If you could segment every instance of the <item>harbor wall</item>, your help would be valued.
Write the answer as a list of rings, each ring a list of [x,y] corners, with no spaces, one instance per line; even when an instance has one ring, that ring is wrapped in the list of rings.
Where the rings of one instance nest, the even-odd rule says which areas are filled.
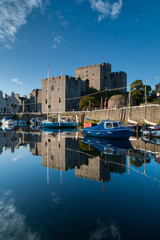
[[[114,108],[110,109],[106,109],[87,111],[80,111],[64,112],[60,114],[64,116],[69,116],[74,119],[77,114],[79,118],[79,120],[82,124],[85,120],[87,118],[93,119],[99,121],[103,119],[108,119],[118,121],[122,121],[127,122],[129,117],[130,119],[139,123],[144,123],[145,115],[145,107],[143,106],[135,106],[130,108],[126,107],[120,108],[118,109]],[[146,110],[146,119],[149,121],[159,123],[160,121],[160,105],[156,104],[154,105],[147,105]],[[34,113],[16,113],[17,117],[25,119],[27,121],[34,117],[42,117],[40,118],[45,119],[47,118],[46,114]],[[0,114],[0,119],[1,119],[6,116],[11,116],[14,114]],[[50,117],[55,118],[57,117],[58,113],[53,113],[49,115]]]

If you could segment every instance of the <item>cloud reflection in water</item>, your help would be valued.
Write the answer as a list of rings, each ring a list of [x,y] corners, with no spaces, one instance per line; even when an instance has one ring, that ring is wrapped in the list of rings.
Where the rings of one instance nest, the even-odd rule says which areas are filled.
[[[22,214],[20,213],[15,204],[15,202],[12,195],[12,192],[8,190],[9,191],[0,189],[0,239],[6,240],[10,239],[11,240],[17,240],[21,239],[26,240],[40,240],[40,238],[37,233],[33,232],[30,228],[26,223],[26,217]]]

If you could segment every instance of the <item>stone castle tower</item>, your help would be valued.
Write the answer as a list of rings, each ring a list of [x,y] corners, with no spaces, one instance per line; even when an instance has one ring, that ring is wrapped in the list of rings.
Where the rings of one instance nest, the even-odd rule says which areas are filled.
[[[101,63],[99,64],[88,66],[78,68],[77,67],[75,71],[76,79],[80,79],[79,78],[83,81],[87,81],[86,82],[87,87],[92,87],[98,90],[104,89],[105,88],[109,89],[122,88],[122,91],[126,91],[127,80],[127,76],[125,72],[111,72],[111,64],[107,63]]]

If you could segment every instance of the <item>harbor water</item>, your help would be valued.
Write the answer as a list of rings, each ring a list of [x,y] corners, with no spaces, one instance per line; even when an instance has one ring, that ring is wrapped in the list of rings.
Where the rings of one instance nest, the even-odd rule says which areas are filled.
[[[0,131],[0,239],[7,240],[62,240],[66,239],[73,240],[101,240],[108,239],[145,240],[149,239],[156,240],[160,239],[159,217],[160,213],[160,141],[157,139],[140,139],[132,138],[129,140],[108,140],[89,138],[83,136],[76,130],[68,131],[70,130],[63,131],[55,130],[52,132],[45,132],[35,131],[30,132],[20,131]]]

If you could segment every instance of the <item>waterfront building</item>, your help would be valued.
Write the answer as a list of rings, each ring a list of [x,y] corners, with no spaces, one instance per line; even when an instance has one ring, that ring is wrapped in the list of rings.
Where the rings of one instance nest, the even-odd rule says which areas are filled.
[[[41,112],[42,110],[42,89],[35,89],[30,93],[29,106],[29,112]]]
[[[6,101],[4,97],[3,98],[3,93],[0,89],[0,113],[2,113],[6,112]]]
[[[158,98],[159,101],[160,99],[160,83],[156,85],[155,84],[155,89],[156,95]]]
[[[160,83],[156,85],[155,84],[155,89],[156,95],[159,91],[160,93]]]
[[[28,99],[26,95],[25,95],[22,97],[19,96],[19,94],[15,94],[14,92],[11,92],[11,95],[9,95],[5,94],[6,106],[6,110],[9,114],[10,113],[25,112],[28,111]]]

